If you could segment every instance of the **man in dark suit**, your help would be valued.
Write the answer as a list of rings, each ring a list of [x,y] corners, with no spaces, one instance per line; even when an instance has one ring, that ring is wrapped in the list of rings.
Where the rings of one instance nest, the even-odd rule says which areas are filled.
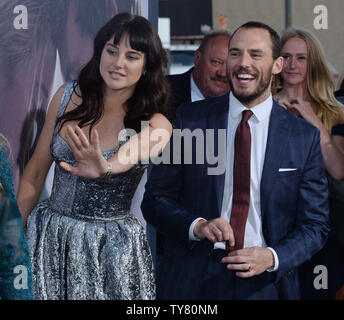
[[[210,33],[206,34],[201,43],[199,48],[194,52],[194,62],[195,66],[183,74],[169,75],[167,78],[171,86],[171,99],[170,110],[172,115],[174,115],[178,107],[182,104],[219,96],[220,96],[230,91],[226,73],[226,63],[228,55],[228,44],[230,37],[230,33],[225,30],[217,30]],[[164,253],[163,249],[165,238],[161,233],[156,232],[156,269],[160,267],[160,262]],[[154,238],[154,230],[149,229],[149,237]]]
[[[225,94],[230,90],[226,74],[226,64],[228,53],[228,44],[230,36],[229,32],[225,30],[218,30],[205,35],[200,46],[194,53],[194,62],[195,66],[183,74],[172,75],[166,76],[171,85],[172,93],[172,104],[173,112],[181,104],[218,96]]]
[[[319,131],[274,102],[271,95],[271,77],[281,71],[283,59],[280,55],[280,44],[278,34],[267,25],[256,22],[249,22],[236,30],[230,38],[227,68],[232,93],[219,97],[200,101],[180,107],[174,126],[182,130],[201,133],[213,128],[214,140],[190,145],[185,135],[181,142],[183,148],[180,154],[172,155],[181,157],[170,164],[160,164],[153,167],[141,207],[146,220],[166,235],[165,254],[157,276],[157,299],[299,299],[299,286],[297,268],[300,264],[309,259],[324,245],[328,232],[328,200],[327,181],[319,143]],[[218,155],[218,167],[211,161],[200,163],[200,156],[206,154],[209,160],[209,154]],[[176,129],[171,140],[171,150],[176,150]],[[221,162],[225,167],[224,173],[219,170]],[[222,162],[224,152],[226,160]]]

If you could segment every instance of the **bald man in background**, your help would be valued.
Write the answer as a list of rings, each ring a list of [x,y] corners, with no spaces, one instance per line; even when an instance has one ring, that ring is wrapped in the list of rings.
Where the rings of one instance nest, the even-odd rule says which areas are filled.
[[[173,113],[177,108],[178,106],[184,103],[192,102],[209,98],[220,96],[228,93],[230,89],[226,73],[226,64],[228,53],[228,45],[230,37],[230,33],[225,30],[218,30],[210,33],[204,37],[200,46],[194,53],[194,62],[195,66],[183,74],[171,75],[167,77],[170,83],[172,91],[172,102],[171,107]]]

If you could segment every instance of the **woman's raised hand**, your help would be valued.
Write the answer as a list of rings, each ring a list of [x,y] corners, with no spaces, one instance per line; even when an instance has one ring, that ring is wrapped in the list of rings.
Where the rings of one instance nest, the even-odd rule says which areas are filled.
[[[294,114],[298,116],[301,116],[300,112],[295,108],[293,106],[291,103],[291,101],[287,99],[280,99],[278,102],[280,105]]]
[[[69,172],[74,175],[81,176],[87,178],[98,178],[104,175],[107,171],[107,161],[103,156],[101,151],[98,132],[95,128],[91,132],[91,137],[90,142],[82,130],[77,126],[73,128],[69,125],[67,125],[66,130],[66,139],[72,151],[77,162],[77,166],[75,167],[65,162],[60,162],[60,166],[65,170]]]

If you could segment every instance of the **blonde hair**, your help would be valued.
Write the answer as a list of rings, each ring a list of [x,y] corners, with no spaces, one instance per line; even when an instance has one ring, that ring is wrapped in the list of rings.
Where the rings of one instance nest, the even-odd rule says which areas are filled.
[[[8,141],[7,140],[4,136],[4,135],[0,133],[0,147],[3,145],[8,145]]]
[[[333,126],[339,123],[342,115],[341,111],[342,105],[338,102],[334,96],[334,91],[335,87],[328,67],[326,61],[325,54],[319,41],[309,30],[289,28],[282,34],[281,43],[282,48],[287,41],[292,38],[298,38],[305,41],[307,48],[307,92],[313,109],[318,118],[320,119],[327,130],[330,134]]]
[[[0,152],[4,147],[7,152],[9,159],[12,159],[12,154],[9,142],[4,135],[0,133]],[[1,199],[1,195],[4,190],[4,188],[1,181],[1,177],[0,179],[0,201]]]
[[[0,133],[0,150],[4,147],[6,150],[10,159],[12,158],[12,152],[10,147],[10,143],[9,142],[4,135]]]
[[[4,146],[9,147],[9,143],[8,141],[3,134],[0,133],[0,146],[1,148],[4,144]]]
[[[7,146],[9,145],[7,140],[0,132],[0,150],[1,150],[3,146]],[[2,193],[4,190],[3,186],[1,182],[1,178],[0,181],[0,199],[1,201]]]

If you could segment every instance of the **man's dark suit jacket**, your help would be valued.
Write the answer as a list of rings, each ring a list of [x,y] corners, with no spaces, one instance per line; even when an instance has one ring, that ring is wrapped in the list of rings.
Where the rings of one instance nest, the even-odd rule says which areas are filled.
[[[167,76],[167,80],[169,81],[171,88],[171,106],[172,112],[175,112],[180,105],[189,102],[191,102],[191,88],[190,81],[192,72],[194,68],[191,68],[186,72],[182,74],[170,75]]]
[[[170,84],[171,88],[171,101],[169,106],[169,110],[172,117],[172,119],[175,115],[179,106],[186,103],[191,102],[191,75],[194,68],[192,68],[185,72],[186,73],[172,75],[168,75],[167,79]],[[156,237],[156,253],[160,258],[164,252],[163,246],[164,246],[165,237],[157,230]],[[158,264],[155,268],[159,268]]]
[[[328,190],[326,174],[321,153],[319,131],[302,119],[298,118],[274,102],[269,123],[269,131],[261,183],[261,208],[262,230],[266,244],[275,250],[279,259],[279,270],[268,274],[270,283],[262,283],[259,276],[245,279],[250,285],[242,289],[238,298],[243,299],[248,298],[264,285],[275,285],[281,299],[299,299],[299,287],[297,267],[310,258],[324,246],[329,229],[328,222]],[[207,172],[208,164],[196,164],[162,164],[154,166],[146,186],[146,190],[141,207],[145,219],[166,236],[165,253],[157,275],[157,298],[162,299],[196,299],[213,244],[209,240],[189,241],[188,231],[191,224],[198,216],[209,220],[219,217],[221,213],[225,175],[210,176]],[[176,127],[182,129],[227,129],[229,95],[219,97],[195,102],[180,107],[175,123]],[[193,152],[192,159],[195,160],[195,145],[182,153],[182,163],[186,152]],[[279,168],[297,168],[293,171],[279,171]],[[215,143],[214,154],[217,155],[218,147]],[[217,135],[215,130],[215,141],[217,141]]]
[[[344,89],[342,89],[335,91],[334,94],[337,100],[341,102],[343,105],[344,103]]]

